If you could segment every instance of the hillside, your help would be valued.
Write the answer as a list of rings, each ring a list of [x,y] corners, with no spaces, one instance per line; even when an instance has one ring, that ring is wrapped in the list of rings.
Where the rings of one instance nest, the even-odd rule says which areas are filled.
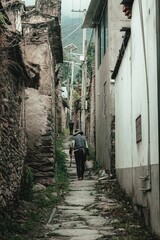
[[[69,44],[72,43],[77,46],[77,50],[74,52],[81,53],[82,53],[82,49],[83,33],[83,29],[81,27],[83,23],[83,18],[80,16],[76,18],[72,18],[67,16],[63,16],[65,17],[62,17],[62,21],[61,25],[62,29],[62,39],[63,47],[64,47]],[[89,41],[91,33],[91,29],[87,30],[87,41]],[[78,13],[77,15],[79,15]]]
[[[74,53],[82,54],[83,44],[83,30],[81,27],[83,23],[83,19],[82,17],[72,18],[67,16],[63,16],[65,17],[62,17],[61,27],[62,35],[62,40],[63,48],[68,45],[72,43],[77,47],[77,50],[74,51]],[[67,63],[65,63],[65,61],[71,61],[71,55],[69,55],[69,52],[64,50],[64,62],[62,65],[61,68],[62,77],[64,86],[68,80],[66,79],[71,79],[71,64]],[[81,82],[81,74],[80,67],[79,65],[74,67],[74,76],[76,76],[76,78],[74,78],[74,83]],[[91,37],[92,31],[91,29],[87,29],[87,47],[88,45]],[[81,64],[80,59],[79,61],[78,57],[74,57],[77,63]],[[91,70],[89,69],[88,69],[89,71]]]

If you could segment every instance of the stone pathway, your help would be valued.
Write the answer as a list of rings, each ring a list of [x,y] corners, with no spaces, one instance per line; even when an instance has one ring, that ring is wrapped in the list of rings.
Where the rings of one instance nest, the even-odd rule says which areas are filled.
[[[116,234],[113,228],[111,220],[101,214],[99,209],[107,209],[111,208],[117,204],[114,200],[106,199],[103,193],[98,194],[95,189],[95,185],[98,180],[98,176],[90,176],[86,171],[85,174],[84,180],[80,181],[77,180],[75,161],[73,162],[71,167],[69,167],[69,158],[67,164],[70,181],[70,190],[68,195],[66,196],[63,204],[58,206],[53,211],[50,217],[46,226],[47,232],[48,240],[91,240],[110,239],[110,237]],[[68,155],[68,140],[64,145],[64,150]]]

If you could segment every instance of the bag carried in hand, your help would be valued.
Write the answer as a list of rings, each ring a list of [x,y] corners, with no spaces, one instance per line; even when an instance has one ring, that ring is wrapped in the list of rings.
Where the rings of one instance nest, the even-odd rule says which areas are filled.
[[[85,165],[86,169],[92,169],[93,167],[93,161],[91,160],[86,160]]]

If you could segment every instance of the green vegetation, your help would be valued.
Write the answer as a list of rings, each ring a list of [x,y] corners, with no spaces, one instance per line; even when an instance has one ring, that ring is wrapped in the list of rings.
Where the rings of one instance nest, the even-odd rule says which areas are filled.
[[[20,198],[27,201],[31,201],[32,197],[32,189],[34,184],[34,180],[32,172],[30,168],[31,167],[29,167],[25,165],[23,171],[23,176],[21,182],[21,187]]]
[[[89,155],[88,159],[93,161],[93,172],[97,174],[101,168],[99,164],[96,160],[95,150],[94,147],[89,144]]]
[[[69,184],[66,166],[65,167],[66,156],[62,148],[63,135],[61,133],[57,140],[56,145],[56,165],[55,184],[38,191],[32,191],[33,181],[33,176],[29,167],[25,167],[24,172],[24,176],[22,180],[22,186],[25,186],[25,189],[21,193],[21,200],[23,196],[23,198],[20,202],[18,207],[12,213],[8,213],[0,224],[0,240],[25,240],[32,239],[27,235],[35,231],[39,233],[43,230],[42,224],[40,227],[40,222],[47,222],[51,211],[59,202],[63,200],[64,192],[68,191],[68,186]]]
[[[92,67],[95,61],[95,46],[93,42],[92,41],[88,47],[87,54],[87,71],[88,73],[87,74],[90,79],[92,72]]]
[[[55,171],[56,175],[55,177],[56,181],[56,187],[58,192],[68,191],[69,182],[68,178],[67,169],[65,163],[66,157],[67,157],[65,153],[63,151],[62,144],[63,140],[63,136],[61,133],[57,139],[56,144],[56,167]]]
[[[0,12],[0,26],[5,24],[5,22],[3,14]]]
[[[81,53],[82,51],[82,39],[83,31],[81,27],[81,26],[83,22],[83,16],[78,16],[77,14],[74,18],[67,16],[63,16],[62,19],[62,35],[63,43],[64,47],[71,43],[73,43],[75,44],[77,48],[77,52]],[[76,28],[76,32],[75,30]]]

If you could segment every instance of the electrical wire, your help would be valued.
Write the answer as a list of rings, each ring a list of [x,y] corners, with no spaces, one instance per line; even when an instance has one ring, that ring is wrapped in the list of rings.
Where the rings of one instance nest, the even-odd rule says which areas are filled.
[[[61,40],[63,41],[69,37],[70,36],[82,26],[80,24],[78,27],[67,36],[63,39]]]
[[[62,27],[62,31],[65,32],[66,32],[79,25],[79,23],[65,28],[63,29]]]

